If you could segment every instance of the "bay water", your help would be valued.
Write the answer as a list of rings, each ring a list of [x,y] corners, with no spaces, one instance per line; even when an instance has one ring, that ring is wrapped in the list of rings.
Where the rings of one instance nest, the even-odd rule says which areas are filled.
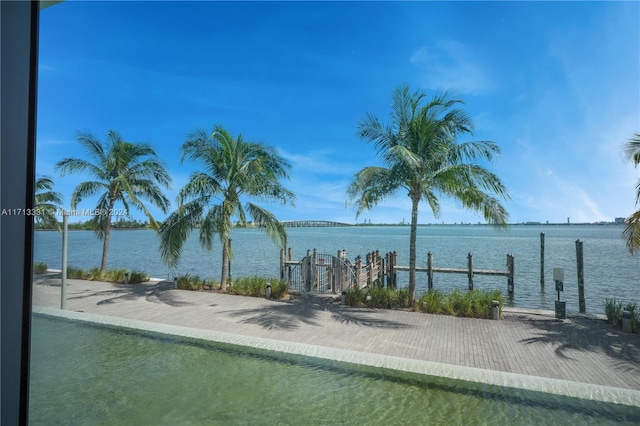
[[[614,298],[623,303],[640,303],[640,256],[630,255],[621,237],[622,225],[512,225],[506,230],[499,230],[483,225],[424,225],[418,227],[417,244],[417,266],[426,266],[428,251],[434,252],[434,267],[466,268],[468,253],[473,253],[475,269],[506,270],[506,257],[508,253],[515,256],[515,295],[507,304],[517,307],[539,309],[554,309],[554,302],[558,296],[553,279],[553,268],[564,268],[564,289],[559,299],[567,301],[567,312],[578,312],[578,288],[576,256],[576,240],[583,241],[585,293],[587,312],[602,315],[605,298]],[[108,267],[144,271],[153,277],[169,279],[173,276],[189,273],[220,280],[221,244],[216,240],[212,251],[203,250],[198,241],[198,230],[194,230],[185,243],[179,265],[172,269],[164,264],[158,251],[159,238],[153,230],[115,230],[111,232]],[[398,265],[408,265],[410,227],[406,226],[355,226],[328,228],[288,228],[288,246],[292,248],[294,260],[302,259],[308,249],[335,255],[340,250],[346,250],[348,259],[353,263],[357,255],[365,257],[366,253],[377,250],[382,254],[394,251],[398,253]],[[236,277],[255,275],[279,277],[280,249],[258,228],[241,228],[232,231],[233,264],[232,275]],[[100,265],[103,244],[92,231],[69,231],[68,252],[68,265],[86,269]],[[62,234],[56,231],[36,231],[35,236],[34,261],[46,263],[50,269],[61,269]],[[434,288],[442,290],[467,289],[467,274],[434,274]],[[500,289],[506,296],[507,277],[475,275],[474,287],[478,289]],[[540,284],[540,233],[545,233],[545,287]],[[426,290],[427,273],[417,272],[417,290]],[[407,286],[408,272],[398,272],[398,286]]]

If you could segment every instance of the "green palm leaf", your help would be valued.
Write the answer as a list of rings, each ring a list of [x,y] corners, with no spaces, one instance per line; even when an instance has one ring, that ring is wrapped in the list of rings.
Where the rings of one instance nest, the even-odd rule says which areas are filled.
[[[157,207],[165,214],[169,209],[170,202],[163,193],[161,188],[170,188],[171,179],[152,147],[145,143],[134,144],[126,141],[115,131],[109,130],[106,135],[107,141],[103,142],[89,133],[78,133],[77,140],[85,151],[89,158],[65,158],[57,163],[56,168],[62,176],[80,173],[86,174],[93,178],[77,185],[72,195],[71,202],[72,209],[76,209],[79,203],[84,199],[99,195],[96,210],[112,212],[117,203],[121,203],[127,212],[132,208],[142,211],[148,219],[152,228],[159,227],[147,207],[148,203]],[[97,215],[92,218],[93,228],[98,238],[103,239],[103,250],[101,268],[101,274],[106,271],[110,229],[113,216],[109,214]]]
[[[409,288],[411,304],[415,295],[415,268],[418,207],[420,201],[427,201],[435,218],[440,215],[439,194],[461,201],[462,207],[481,213],[488,223],[498,227],[506,226],[508,214],[498,198],[509,199],[506,188],[497,176],[482,166],[479,161],[491,161],[499,151],[498,145],[489,141],[458,142],[459,137],[473,134],[473,122],[465,111],[457,107],[465,102],[452,96],[451,92],[438,92],[428,99],[425,94],[419,91],[412,92],[407,84],[393,90],[390,123],[386,125],[374,115],[366,114],[359,124],[357,134],[363,139],[372,144],[385,167],[366,167],[356,174],[347,191],[347,198],[357,206],[356,217],[363,211],[370,209],[402,188],[406,190],[412,202],[409,266]]]
[[[233,257],[230,241],[234,216],[242,224],[246,223],[248,213],[271,236],[278,245],[286,244],[286,233],[284,228],[270,212],[252,203],[243,204],[243,198],[286,204],[293,202],[294,194],[282,186],[280,179],[288,179],[289,164],[269,146],[244,140],[242,134],[235,137],[220,125],[216,125],[209,134],[200,129],[190,133],[182,146],[182,161],[192,161],[202,168],[192,174],[186,185],[180,190],[177,198],[178,208],[161,226],[161,255],[168,264],[175,265],[179,259],[181,248],[187,236],[196,226],[200,227],[199,241],[202,247],[209,251],[213,248],[214,235],[217,235],[222,245],[222,266],[221,289],[226,289],[227,269]]]

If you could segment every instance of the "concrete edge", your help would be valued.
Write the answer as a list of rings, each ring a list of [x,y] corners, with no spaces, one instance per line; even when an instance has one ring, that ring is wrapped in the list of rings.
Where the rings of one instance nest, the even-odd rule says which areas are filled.
[[[401,372],[444,378],[454,380],[522,390],[635,407],[640,407],[640,391],[540,377],[461,366],[340,349],[240,335],[229,333],[127,319],[86,313],[34,306],[33,313],[87,322],[119,328],[139,330],[145,332],[245,347],[259,350],[319,359],[326,361],[334,361]]]

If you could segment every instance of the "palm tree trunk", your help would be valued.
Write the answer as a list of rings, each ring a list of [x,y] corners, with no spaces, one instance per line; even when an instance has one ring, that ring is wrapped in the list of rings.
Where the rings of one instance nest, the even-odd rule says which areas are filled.
[[[105,224],[103,244],[103,250],[101,264],[100,273],[101,277],[105,275],[107,267],[107,262],[109,242],[111,225],[111,215],[109,214],[113,209],[114,202],[112,199],[109,203]]]
[[[221,285],[220,290],[224,292],[227,288],[227,274],[228,252],[228,239],[224,240],[222,253],[221,282],[220,280]]]
[[[411,219],[410,240],[409,263],[409,305],[413,307],[415,298],[416,276],[416,247],[417,231],[418,209],[420,198],[412,196],[412,208]]]

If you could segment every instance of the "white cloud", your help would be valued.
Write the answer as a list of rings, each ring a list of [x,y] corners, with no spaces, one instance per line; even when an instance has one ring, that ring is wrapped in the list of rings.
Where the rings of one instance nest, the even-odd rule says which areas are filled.
[[[423,86],[431,89],[454,90],[459,93],[479,94],[490,90],[492,86],[491,80],[486,70],[474,59],[470,49],[461,43],[451,40],[443,40],[430,47],[422,47],[413,53],[409,61],[423,72]]]

